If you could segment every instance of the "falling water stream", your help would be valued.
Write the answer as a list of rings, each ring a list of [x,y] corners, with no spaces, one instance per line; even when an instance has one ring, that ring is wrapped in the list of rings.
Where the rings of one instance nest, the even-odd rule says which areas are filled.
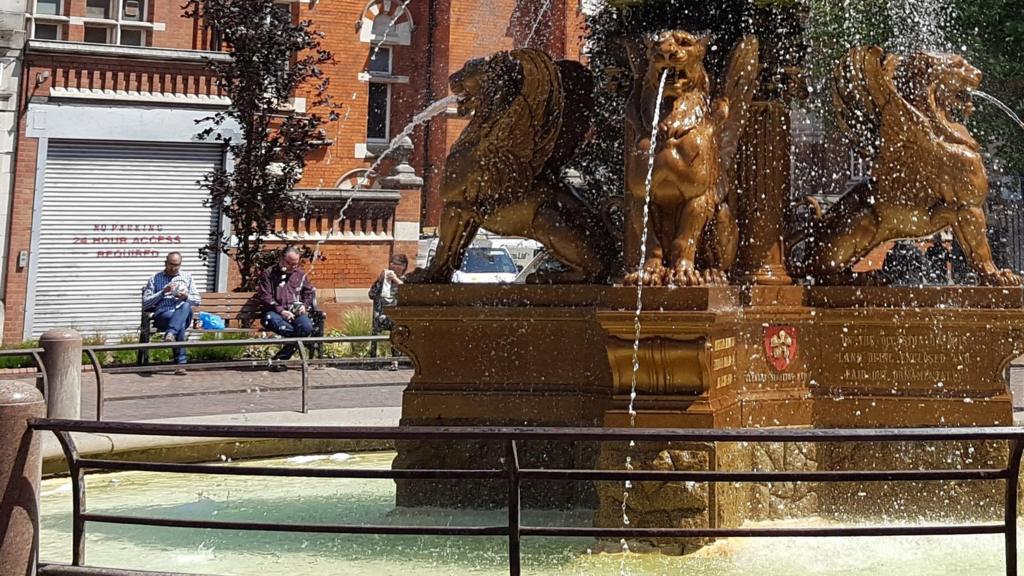
[[[415,128],[447,110],[449,106],[458,102],[459,97],[453,94],[432,103],[422,111],[414,116],[411,122],[394,138],[390,142],[387,148],[378,154],[373,164],[369,168],[367,172],[371,175],[375,174],[385,159],[398,148],[403,139],[412,134]],[[332,229],[318,240],[314,248],[314,257],[307,274],[312,274],[319,256],[319,250],[328,237],[334,230],[332,222]],[[340,209],[338,218],[334,222],[343,222],[345,213],[354,200],[354,194],[350,194],[344,205]],[[361,189],[364,185],[363,180],[358,180],[352,191],[353,193]]]
[[[995,97],[985,92],[978,90],[971,90],[972,95],[977,96],[995,105],[1005,113],[1017,124],[1024,130],[1024,121],[1007,105]]]
[[[544,4],[535,17],[533,25],[524,44],[524,46],[528,47],[538,28],[539,24],[543,21],[544,17],[549,9],[550,8],[551,0],[546,0]]]
[[[639,368],[639,346],[641,334],[641,315],[643,308],[644,271],[647,257],[646,247],[647,243],[649,215],[653,181],[653,173],[663,94],[668,74],[667,68],[661,75],[652,123],[647,172],[645,182],[645,195],[643,212],[637,287],[637,304],[634,319],[634,337],[632,359],[631,389],[628,410],[631,428],[636,426],[635,400],[637,396],[637,379]],[[624,485],[622,508],[623,525],[628,526],[627,503],[631,484],[627,479]],[[632,470],[631,456],[626,455],[625,470]],[[621,540],[623,552],[628,552],[629,548],[626,539]],[[625,554],[622,559],[621,573],[625,576]],[[630,447],[635,446],[635,441],[630,441]]]
[[[405,12],[411,0],[405,0],[396,12],[393,17],[390,18],[388,25],[385,29],[379,42],[375,45],[371,55],[371,60],[375,58],[379,50],[386,42],[389,34],[397,24],[398,21]]]
[[[369,171],[374,174],[382,163],[393,151],[397,149],[403,139],[411,135],[415,128],[447,110],[449,106],[458,103],[459,97],[455,95],[450,95],[434,102],[422,111],[414,116],[410,123],[396,136],[391,140],[388,147],[382,152],[378,156],[374,163],[370,166]]]

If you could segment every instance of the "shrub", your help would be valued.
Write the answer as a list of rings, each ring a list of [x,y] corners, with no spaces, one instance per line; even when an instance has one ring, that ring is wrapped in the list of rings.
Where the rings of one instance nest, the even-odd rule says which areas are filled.
[[[105,358],[101,359],[104,365],[132,365],[137,362],[138,354],[138,350],[125,350],[108,353]],[[150,362],[155,364],[162,363],[169,363],[172,358],[172,349],[162,348],[160,349],[150,349],[149,354]],[[133,334],[125,334],[119,340],[119,344],[133,344],[138,343],[138,336]]]
[[[326,336],[332,337],[355,336],[372,336],[372,315],[364,309],[354,308],[345,312],[343,316],[344,330],[331,330]],[[324,355],[329,358],[364,358],[368,356],[372,345],[368,342],[353,343],[347,342],[325,344]],[[390,353],[390,345],[385,343],[379,346],[378,354],[383,355]]]
[[[35,363],[33,359],[29,354],[25,356],[20,356],[0,357],[0,369],[13,369],[34,367]],[[4,346],[2,350],[30,349],[38,347],[39,343],[33,340],[24,342],[16,345]]]
[[[344,313],[343,318],[344,328],[343,333],[347,336],[368,336],[372,334],[372,317],[369,312],[361,308],[351,308]]]
[[[360,308],[353,308],[346,311],[343,316],[344,330],[344,336],[368,336],[372,335],[372,315],[364,309]],[[368,357],[370,349],[370,343],[366,342],[360,343],[345,343],[349,347],[350,353],[346,356],[359,358]]]
[[[222,362],[240,360],[247,356],[247,347],[242,345],[236,346],[222,346],[198,348],[190,348],[189,353],[190,361]],[[248,334],[235,332],[208,332],[202,334],[200,341],[221,341],[244,340],[249,338]]]

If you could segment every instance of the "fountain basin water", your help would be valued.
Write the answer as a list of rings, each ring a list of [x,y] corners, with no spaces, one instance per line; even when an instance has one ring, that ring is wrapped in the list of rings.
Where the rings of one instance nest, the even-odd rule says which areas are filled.
[[[330,536],[131,527],[89,523],[87,557],[89,565],[227,576],[292,576],[333,576],[337,574],[435,576],[458,574],[492,576],[507,574],[505,538]],[[958,573],[982,576],[1002,574],[1002,536],[959,536],[951,537],[898,537],[843,539],[735,539],[721,541],[690,556],[601,553],[599,543],[586,539],[523,540],[524,574],[535,576],[605,576],[625,573],[639,575],[752,576],[764,574],[791,576],[821,573],[837,576],[897,575],[934,576]],[[134,472],[89,476],[89,506],[94,512],[169,516],[182,518],[286,522],[344,522],[475,525],[500,524],[505,520],[505,511],[394,510],[394,485],[390,481],[258,478],[175,475]],[[41,561],[69,562],[71,534],[71,492],[68,478],[45,480],[42,489]],[[326,456],[314,462],[284,459],[257,464],[282,466],[372,468],[387,467],[395,453],[356,454],[343,462]],[[525,510],[524,521],[533,524],[589,525],[591,510],[560,512]],[[771,526],[824,526],[832,523],[819,518],[795,522],[758,523]]]

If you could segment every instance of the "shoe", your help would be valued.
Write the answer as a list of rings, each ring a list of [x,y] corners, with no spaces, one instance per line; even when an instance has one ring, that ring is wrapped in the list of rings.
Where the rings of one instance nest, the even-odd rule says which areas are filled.
[[[399,368],[399,363],[396,361],[392,361],[389,367],[390,372],[391,371],[397,371]]]
[[[171,332],[167,332],[164,336],[163,341],[166,342],[175,342],[176,338],[175,334]]]
[[[187,375],[187,370],[183,368],[179,368],[174,371],[174,375],[177,376],[183,376]]]
[[[283,364],[278,364],[270,367],[268,371],[278,373],[285,372],[288,370],[288,366]]]

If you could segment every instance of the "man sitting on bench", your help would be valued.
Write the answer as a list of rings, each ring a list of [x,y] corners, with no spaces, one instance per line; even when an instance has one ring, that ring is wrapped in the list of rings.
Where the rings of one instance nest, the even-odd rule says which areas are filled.
[[[311,335],[314,329],[310,314],[313,310],[315,291],[304,271],[300,267],[301,256],[298,250],[289,246],[284,250],[280,263],[270,267],[261,274],[257,295],[262,307],[262,322],[265,328],[285,338],[303,338]],[[297,345],[290,344],[282,347],[279,353],[274,356],[274,360],[288,361],[297,350]],[[272,367],[271,371],[280,372],[287,370],[287,365],[279,364]]]
[[[193,307],[200,305],[200,298],[190,274],[181,270],[182,256],[179,252],[170,252],[166,257],[164,270],[154,275],[148,282],[143,292],[142,305],[144,310],[152,310],[154,323],[157,329],[164,333],[164,342],[182,342],[187,340],[187,331],[192,322]],[[175,375],[186,375],[183,365],[187,363],[187,353],[185,348],[174,348],[175,363],[180,367],[175,371]]]

